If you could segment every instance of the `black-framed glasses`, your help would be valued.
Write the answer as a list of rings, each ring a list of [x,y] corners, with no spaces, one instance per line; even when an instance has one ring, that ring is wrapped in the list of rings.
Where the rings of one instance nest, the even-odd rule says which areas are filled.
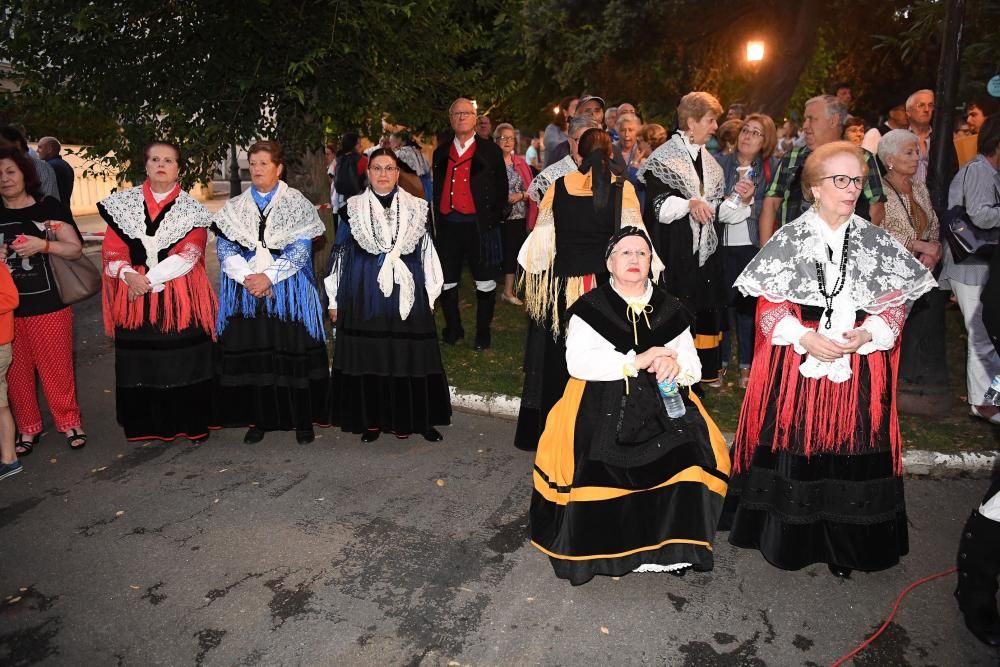
[[[841,189],[846,189],[848,185],[853,183],[858,190],[862,190],[864,182],[862,176],[851,177],[841,174],[822,177],[820,180],[830,179],[836,188]]]

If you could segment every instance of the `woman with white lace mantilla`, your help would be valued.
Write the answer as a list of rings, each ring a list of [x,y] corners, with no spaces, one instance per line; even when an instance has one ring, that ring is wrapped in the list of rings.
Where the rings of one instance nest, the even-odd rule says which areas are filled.
[[[398,187],[399,162],[392,149],[380,148],[368,156],[368,188],[347,201],[348,224],[338,227],[331,272],[324,282],[330,302],[330,317],[337,327],[330,392],[329,423],[360,435],[363,442],[374,442],[383,431],[392,431],[398,439],[419,432],[427,441],[440,441],[442,436],[435,426],[450,424],[451,412],[449,388],[443,367],[432,308],[442,289],[443,275],[440,262],[427,228],[429,204]]]
[[[795,221],[779,229],[734,284],[745,294],[758,298],[758,329],[754,360],[734,442],[734,472],[728,503],[735,508],[729,540],[734,546],[759,550],[771,564],[794,571],[814,563],[826,563],[834,577],[849,577],[852,570],[873,571],[889,568],[909,551],[902,476],[901,441],[895,401],[899,335],[905,320],[907,306],[936,285],[929,271],[893,237],[852,213],[867,174],[863,151],[849,142],[838,141],[821,146],[808,157],[803,169],[802,190],[815,205]]]
[[[144,149],[147,180],[142,185],[115,193],[98,203],[98,210],[109,226],[102,245],[104,330],[115,340],[116,416],[128,440],[173,440],[179,437],[197,441],[207,439],[212,422],[213,346],[217,301],[206,272],[204,258],[208,229],[212,222],[209,211],[180,188],[180,150],[168,142],[153,142]]]
[[[302,445],[314,440],[313,423],[325,423],[326,397],[329,374],[322,309],[312,267],[312,239],[326,232],[313,204],[299,192],[280,180],[284,167],[282,146],[274,141],[258,141],[248,149],[252,187],[229,201],[214,219],[218,239],[217,249],[221,270],[219,325],[217,416],[223,426],[250,426],[243,441],[249,445],[262,441],[267,431],[295,429],[297,441]]]
[[[708,93],[697,91],[686,94],[678,104],[677,115],[679,128],[669,140],[654,151],[638,171],[637,177],[646,187],[644,218],[656,251],[666,266],[663,276],[663,287],[680,300],[694,315],[693,329],[702,364],[702,382],[714,387],[721,387],[720,369],[723,365],[719,352],[730,290],[723,282],[722,252],[717,252],[724,225],[743,221],[751,215],[750,206],[720,207],[726,186],[723,171],[704,145],[715,131],[722,108],[717,99]]]

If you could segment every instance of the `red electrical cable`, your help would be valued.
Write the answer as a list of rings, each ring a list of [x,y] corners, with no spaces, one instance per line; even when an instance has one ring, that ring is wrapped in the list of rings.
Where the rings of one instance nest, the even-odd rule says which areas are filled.
[[[906,587],[899,595],[889,616],[879,629],[875,633],[859,646],[850,653],[837,660],[831,667],[839,667],[847,661],[865,649],[881,635],[895,616],[904,597],[912,590],[918,586],[928,582],[951,574],[957,571],[957,567],[952,567],[944,571],[928,576],[913,583]]]

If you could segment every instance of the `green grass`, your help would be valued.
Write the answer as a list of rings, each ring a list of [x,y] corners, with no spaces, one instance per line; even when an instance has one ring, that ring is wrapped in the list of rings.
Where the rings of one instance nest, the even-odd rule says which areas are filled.
[[[442,344],[443,360],[449,383],[463,390],[521,396],[523,380],[522,364],[528,320],[523,308],[515,307],[498,300],[492,331],[492,348],[483,352],[473,351],[476,301],[474,283],[466,272],[460,286],[460,309],[466,335],[463,341],[453,346]],[[947,415],[941,418],[902,415],[900,421],[906,447],[951,453],[1000,450],[1000,429],[969,417],[965,383],[966,337],[960,313],[953,304],[946,308],[947,350],[949,373],[949,388],[954,399]],[[706,389],[704,404],[722,430],[728,433],[734,432],[745,391],[737,386],[735,372],[729,372],[720,389]],[[442,313],[437,309],[437,319],[439,330],[444,326]],[[738,367],[735,356],[730,365],[731,370]]]

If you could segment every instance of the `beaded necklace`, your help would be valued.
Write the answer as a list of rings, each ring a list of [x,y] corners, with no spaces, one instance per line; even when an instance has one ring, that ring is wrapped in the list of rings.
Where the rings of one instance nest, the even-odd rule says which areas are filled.
[[[850,239],[850,223],[848,220],[843,244],[838,278],[829,294],[826,290],[826,284],[825,273],[822,262],[816,260],[817,280],[820,293],[824,298],[826,305],[824,313],[826,317],[826,322],[823,328],[832,329],[831,317],[833,312],[833,299],[841,293],[846,282],[847,258]]]

